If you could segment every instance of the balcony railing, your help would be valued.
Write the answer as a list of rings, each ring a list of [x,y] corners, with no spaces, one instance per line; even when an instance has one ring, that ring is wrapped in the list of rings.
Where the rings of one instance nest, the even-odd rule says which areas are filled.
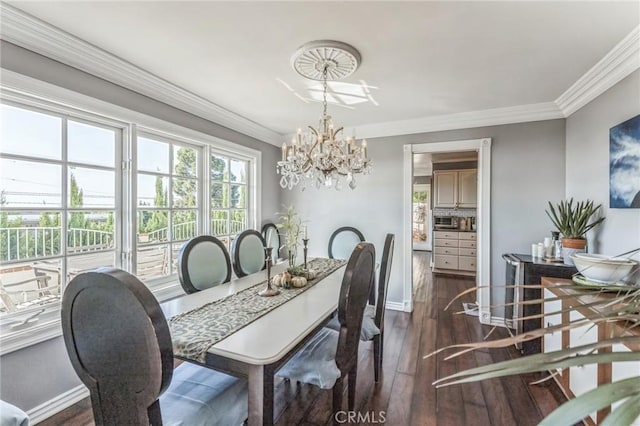
[[[240,221],[234,220],[228,221],[225,219],[213,219],[211,223],[211,234],[215,236],[226,235],[234,235],[244,230],[246,227],[245,221]],[[197,236],[197,223],[193,221],[172,225],[172,232],[173,240],[186,240]],[[168,232],[169,228],[165,227],[148,233],[139,237],[139,242],[150,243],[168,241],[169,237]]]
[[[0,231],[0,262],[16,261],[60,255],[61,251],[62,231],[60,227],[2,227]],[[68,253],[80,253],[113,248],[113,235],[111,231],[71,228],[66,233]]]

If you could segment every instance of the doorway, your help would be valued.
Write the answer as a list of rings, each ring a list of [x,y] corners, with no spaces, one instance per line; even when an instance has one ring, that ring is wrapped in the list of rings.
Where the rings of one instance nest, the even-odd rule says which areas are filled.
[[[404,263],[403,268],[404,286],[404,311],[411,311],[413,304],[413,277],[412,273],[413,245],[414,154],[425,154],[441,156],[445,153],[455,156],[462,153],[471,153],[477,157],[477,183],[476,187],[477,205],[473,221],[476,227],[477,239],[477,267],[475,277],[475,281],[477,289],[476,294],[480,322],[489,324],[491,319],[490,310],[490,290],[489,285],[490,273],[490,178],[491,138],[481,139],[405,145],[404,150],[403,221],[403,255]],[[430,198],[433,207],[433,200],[436,196],[435,189],[431,185]],[[468,216],[465,221],[469,220]]]
[[[430,181],[423,183],[414,183],[412,194],[412,219],[413,221],[412,230],[413,250],[428,251],[432,251],[431,215],[431,186]],[[413,182],[419,182],[416,177]]]

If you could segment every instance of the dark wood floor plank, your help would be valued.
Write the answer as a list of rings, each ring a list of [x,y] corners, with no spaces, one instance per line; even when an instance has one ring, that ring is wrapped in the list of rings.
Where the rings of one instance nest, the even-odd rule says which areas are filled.
[[[398,373],[395,378],[392,389],[387,410],[386,411],[386,423],[390,425],[409,425],[411,419],[412,399],[414,388],[414,376],[408,374]]]
[[[402,346],[403,348],[398,364],[397,372],[407,374],[415,374],[417,358],[419,350],[421,333],[422,333],[422,319],[424,314],[426,302],[418,302],[414,304],[414,311],[412,312],[410,320],[405,332],[405,338]]]
[[[445,354],[423,358],[436,349],[454,343],[482,340],[492,327],[479,325],[477,317],[453,314],[462,309],[462,301],[475,302],[475,294],[469,294],[446,312],[442,309],[459,292],[474,285],[473,279],[448,276],[432,275],[429,268],[429,252],[414,252],[414,312],[386,311],[383,366],[380,383],[375,383],[373,377],[373,356],[371,343],[362,343],[360,347],[356,396],[356,409],[364,421],[359,424],[377,425],[382,411],[388,425],[436,426],[487,425],[534,425],[554,409],[564,399],[555,383],[539,386],[528,386],[534,376],[530,375],[491,380],[478,383],[453,386],[436,390],[432,384],[437,379],[460,370],[501,360],[519,358],[519,352],[513,348],[498,350],[483,349],[453,360],[444,360]],[[325,425],[331,423],[331,391],[322,390],[310,385],[290,383],[277,379],[275,389],[277,425]],[[72,425],[94,425],[90,402],[88,398],[40,423],[45,426]],[[497,328],[495,337],[507,335],[505,328]],[[346,409],[347,398],[345,393],[343,410]]]
[[[461,386],[448,386],[436,389],[437,419],[439,424],[452,425],[466,425]],[[437,342],[437,348],[445,347],[455,343],[454,333],[452,326],[455,320],[452,310],[439,310],[438,315]],[[456,290],[452,283],[451,279],[447,277],[436,277],[437,293],[437,300],[439,305],[443,306],[451,300],[451,296],[448,290],[455,294]],[[437,373],[439,377],[446,377],[459,371],[455,360],[445,360],[447,354],[441,353],[436,356]]]

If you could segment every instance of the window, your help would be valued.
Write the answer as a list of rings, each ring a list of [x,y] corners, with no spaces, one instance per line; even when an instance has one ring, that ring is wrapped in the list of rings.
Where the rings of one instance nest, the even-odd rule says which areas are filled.
[[[79,273],[101,266],[118,266],[117,257],[120,228],[119,176],[115,166],[119,163],[122,129],[99,121],[90,121],[65,115],[12,104],[1,104],[0,185],[0,317],[58,303],[67,282]]]
[[[182,144],[152,136],[138,136],[137,141],[137,228],[136,275],[143,280],[170,275],[176,272],[177,257],[184,242],[200,233],[199,216],[199,208],[201,204],[199,194],[202,189],[202,182],[199,164],[202,148]]]
[[[0,110],[0,355],[60,335],[60,298],[66,284],[79,273],[100,266],[115,266],[139,275],[160,301],[183,294],[176,275],[176,259],[182,244],[194,235],[214,233],[229,243],[236,233],[260,223],[260,152],[48,84],[7,72],[3,77]]]
[[[249,162],[244,160],[232,158],[213,152],[210,157],[211,227],[211,234],[217,237],[229,248],[234,236],[238,233],[248,228],[248,176]]]

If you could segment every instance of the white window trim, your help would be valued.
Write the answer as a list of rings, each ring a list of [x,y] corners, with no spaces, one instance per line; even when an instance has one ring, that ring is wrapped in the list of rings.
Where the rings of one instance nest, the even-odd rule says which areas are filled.
[[[249,161],[248,189],[250,194],[248,210],[251,214],[247,226],[256,230],[261,222],[261,171],[262,155],[261,151],[247,147],[125,108],[4,69],[0,69],[0,98],[47,109],[110,125],[116,125],[123,128],[123,149],[133,141],[138,131],[146,133],[159,134],[172,139],[179,140],[202,146],[203,144],[212,147],[202,150],[208,154],[212,151]],[[59,304],[46,307],[38,324],[12,333],[0,335],[0,356],[62,335],[59,315],[54,319],[52,314],[60,311]],[[170,276],[163,280],[159,280],[151,288],[158,300],[162,301],[184,294],[176,276]],[[121,216],[130,215],[132,210],[131,201],[136,198],[136,193],[124,193],[122,199]],[[135,185],[125,185],[131,181],[131,166],[123,176],[123,188],[135,188]],[[128,232],[124,232],[122,243],[131,247]],[[27,317],[38,309],[24,311],[20,318]],[[123,264],[130,261],[125,257]]]

